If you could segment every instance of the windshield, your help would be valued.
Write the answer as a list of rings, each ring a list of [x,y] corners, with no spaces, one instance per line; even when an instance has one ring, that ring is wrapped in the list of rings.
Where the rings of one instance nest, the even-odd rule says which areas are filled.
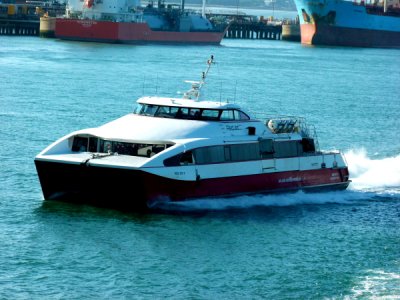
[[[144,104],[138,103],[135,108],[133,113],[139,115],[166,118],[197,120],[222,121],[228,121],[249,120],[250,118],[248,115],[241,111],[234,109],[225,110],[217,109],[209,109],[185,107],[162,106],[150,104]]]

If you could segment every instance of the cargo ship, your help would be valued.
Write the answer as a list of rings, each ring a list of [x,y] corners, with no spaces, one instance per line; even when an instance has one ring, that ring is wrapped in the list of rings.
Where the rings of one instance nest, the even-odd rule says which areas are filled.
[[[338,151],[320,151],[314,130],[303,118],[297,117],[272,116],[256,117],[237,104],[201,99],[201,91],[214,60],[212,56],[207,62],[208,66],[198,81],[186,81],[192,85],[182,98],[148,96],[137,99],[137,105],[133,112],[99,127],[81,130],[68,134],[47,147],[36,156],[35,163],[45,199],[84,203],[115,208],[144,209],[155,207],[161,202],[193,200],[208,197],[229,197],[246,194],[286,192],[302,190],[313,191],[346,189],[350,182],[348,168],[343,155]]]
[[[205,3],[201,13],[185,10],[185,1],[182,0],[180,5],[167,4],[163,1],[159,0],[157,4],[151,2],[143,8],[138,0],[69,0],[65,15],[55,19],[55,37],[60,39],[69,40],[114,43],[166,43],[219,44],[224,36],[227,27],[226,23],[212,23],[205,15]]]
[[[301,39],[302,44],[366,47],[400,48],[400,0],[385,0],[382,2],[375,1],[367,2],[362,1],[360,2],[341,0],[295,0],[296,5],[300,19]]]

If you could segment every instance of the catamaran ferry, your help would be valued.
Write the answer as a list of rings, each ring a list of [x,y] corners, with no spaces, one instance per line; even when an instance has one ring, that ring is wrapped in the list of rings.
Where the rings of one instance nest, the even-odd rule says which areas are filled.
[[[118,208],[146,208],[159,201],[181,201],[206,197],[226,197],[245,194],[283,192],[302,190],[331,190],[346,189],[350,182],[348,168],[341,152],[324,152],[319,150],[315,132],[301,117],[282,117],[259,119],[235,104],[216,101],[200,101],[200,92],[214,59],[211,55],[200,81],[190,81],[192,88],[181,98],[149,97],[139,98],[134,112],[96,128],[85,129],[68,134],[50,145],[36,156],[35,163],[45,200],[57,199]]]

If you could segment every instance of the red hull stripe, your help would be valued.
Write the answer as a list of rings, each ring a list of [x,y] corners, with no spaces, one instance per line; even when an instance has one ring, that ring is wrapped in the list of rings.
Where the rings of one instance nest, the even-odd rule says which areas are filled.
[[[375,47],[400,48],[400,32],[392,31],[384,31],[350,28],[333,26],[322,24],[301,24],[301,41],[303,44],[320,45],[348,46],[363,47]]]
[[[331,185],[335,186],[344,182],[343,174],[348,174],[347,169],[319,169],[321,170],[295,171],[241,176],[198,180],[198,182],[188,182],[172,180],[168,183],[168,188],[165,192],[166,196],[176,200],[191,198],[195,198],[246,194],[296,190],[306,188],[327,186]],[[158,185],[163,186],[166,178],[157,177],[151,180],[152,186],[155,182]],[[158,191],[154,189],[154,194],[150,193],[150,198],[158,197],[163,195],[162,189]],[[151,192],[151,185],[147,191]]]
[[[57,38],[72,40],[89,41],[120,43],[149,43],[153,42],[168,43],[189,43],[220,44],[225,32],[183,32],[161,31],[154,31],[150,29],[146,23],[111,22],[107,21],[80,20],[68,19],[56,19],[55,34]]]

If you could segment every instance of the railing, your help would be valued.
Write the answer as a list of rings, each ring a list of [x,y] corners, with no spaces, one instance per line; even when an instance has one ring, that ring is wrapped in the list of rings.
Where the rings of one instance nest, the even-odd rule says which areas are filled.
[[[261,121],[274,133],[278,134],[287,133],[299,133],[302,137],[306,138],[310,138],[314,139],[314,142],[316,151],[319,151],[319,146],[317,134],[316,130],[314,125],[309,125],[304,117],[293,116],[281,115],[270,115],[262,113],[256,112],[250,112],[252,116]]]

